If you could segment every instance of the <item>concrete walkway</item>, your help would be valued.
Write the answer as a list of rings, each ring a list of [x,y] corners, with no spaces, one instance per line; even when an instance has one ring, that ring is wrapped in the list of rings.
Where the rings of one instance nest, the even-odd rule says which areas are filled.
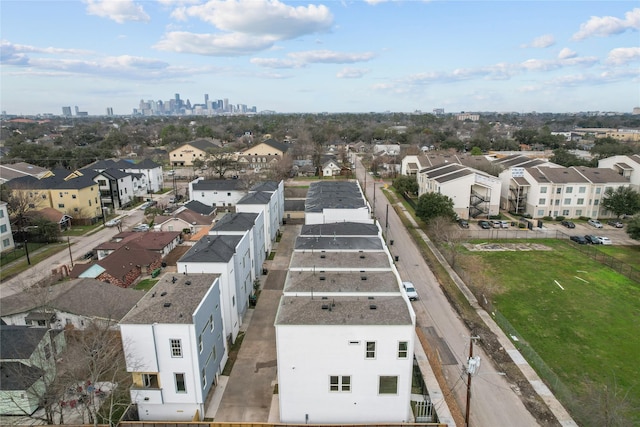
[[[268,274],[264,283],[256,306],[249,321],[244,320],[248,326],[236,361],[226,384],[220,402],[216,402],[215,394],[205,411],[205,417],[216,422],[266,422],[275,417],[279,422],[277,399],[274,399],[274,388],[277,382],[277,367],[275,329],[274,324],[286,277],[287,271],[295,240],[301,227],[286,226],[281,240],[274,249],[276,253],[274,260],[267,262]]]

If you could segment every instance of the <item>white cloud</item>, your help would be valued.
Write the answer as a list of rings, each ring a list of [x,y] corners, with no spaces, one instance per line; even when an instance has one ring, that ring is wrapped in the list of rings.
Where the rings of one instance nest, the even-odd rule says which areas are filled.
[[[251,63],[264,67],[271,68],[301,68],[313,63],[341,64],[361,62],[365,62],[375,57],[375,54],[371,52],[357,53],[347,53],[324,50],[315,50],[311,51],[306,51],[294,52],[287,54],[288,59],[262,58],[255,58],[251,59]]]
[[[237,0],[233,1],[211,0],[204,4],[187,7],[184,12],[185,16],[195,17],[214,25],[217,29],[227,32],[248,34],[272,37],[279,40],[292,39],[304,35],[328,31],[333,23],[333,17],[329,9],[325,5],[292,6],[284,4],[277,0]]]
[[[635,61],[640,60],[640,47],[632,47],[628,48],[616,48],[610,51],[606,62],[617,65],[620,65]]]
[[[136,5],[132,0],[84,0],[87,5],[87,13],[90,15],[94,15],[110,19],[118,23],[123,23],[129,21],[141,21],[146,22],[150,20],[149,14],[148,16],[141,5]]]
[[[267,49],[272,46],[275,40],[266,36],[262,37],[257,37],[239,33],[225,34],[199,34],[176,31],[168,33],[157,43],[153,47],[159,50],[213,56],[240,56],[255,53]]]
[[[582,40],[594,36],[599,36],[603,37],[622,33],[627,30],[640,30],[640,8],[636,8],[631,11],[627,12],[624,19],[610,16],[599,17],[593,16],[585,23],[581,24],[579,31],[573,35],[572,40]]]
[[[367,69],[362,69],[352,68],[346,67],[339,71],[336,75],[337,78],[360,78],[362,77],[370,71]]]
[[[568,48],[563,48],[558,54],[558,58],[561,59],[566,59],[573,58],[577,56],[577,53]]]
[[[521,47],[542,48],[546,48],[551,46],[555,44],[555,39],[552,34],[548,34],[537,37],[530,44],[526,44]]]

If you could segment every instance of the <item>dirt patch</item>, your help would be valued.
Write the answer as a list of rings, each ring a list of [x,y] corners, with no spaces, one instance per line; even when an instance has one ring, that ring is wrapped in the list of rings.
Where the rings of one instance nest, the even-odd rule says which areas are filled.
[[[464,243],[463,246],[470,251],[549,251],[553,250],[552,248],[542,244],[536,243],[482,243],[478,244]]]

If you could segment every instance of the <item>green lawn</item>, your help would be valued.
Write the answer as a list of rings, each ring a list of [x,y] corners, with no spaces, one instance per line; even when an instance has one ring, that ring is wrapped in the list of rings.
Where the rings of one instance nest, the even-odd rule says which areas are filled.
[[[555,240],[535,241],[553,247],[552,251],[506,252],[474,252],[491,271],[489,275],[501,289],[492,297],[496,307],[572,391],[580,394],[586,377],[602,385],[616,383],[626,391],[635,406],[640,408],[640,377],[638,369],[640,358],[640,285],[584,255],[562,242]],[[614,251],[624,258],[638,260],[638,248],[626,250],[616,247]]]
[[[150,289],[160,280],[158,279],[142,279],[134,288],[134,289],[139,290],[145,290],[145,291]]]

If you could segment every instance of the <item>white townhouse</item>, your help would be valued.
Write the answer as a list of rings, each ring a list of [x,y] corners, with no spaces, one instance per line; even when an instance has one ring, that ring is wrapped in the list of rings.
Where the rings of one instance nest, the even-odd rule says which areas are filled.
[[[629,178],[631,187],[640,192],[640,155],[637,154],[625,156],[619,155],[599,160],[598,165],[599,168],[607,168],[612,169],[622,176],[628,178]]]
[[[224,304],[221,299],[219,274],[176,275],[166,274],[138,303],[121,321],[120,327],[127,369],[133,376],[133,384],[130,389],[131,402],[137,405],[138,414],[140,421],[201,421],[204,417],[206,398],[213,390],[228,358],[224,328],[221,314]]]
[[[305,225],[297,238],[275,324],[277,350],[280,421],[284,423],[393,423],[412,422],[411,389],[415,335],[415,315],[406,295],[401,289],[399,276],[384,242],[379,225],[346,221],[342,222]]]
[[[263,212],[257,213],[230,213],[223,215],[209,232],[209,235],[236,235],[241,236],[248,235],[252,270],[251,281],[253,281],[262,274],[262,268],[268,252],[265,239]]]
[[[1,240],[0,252],[11,250],[15,247],[12,232],[8,210],[8,206],[6,202],[0,200],[0,242]]]
[[[241,235],[207,235],[203,237],[189,249],[177,263],[177,273],[190,275],[199,274],[220,274],[220,289],[223,312],[222,316],[228,341],[234,343],[245,313],[249,306],[249,298],[253,291],[251,248],[249,233]]]
[[[239,200],[247,194],[247,190],[243,186],[242,180],[235,179],[223,180],[206,180],[201,177],[189,183],[189,196],[190,200],[195,200],[205,205],[218,208],[231,207],[236,205]],[[218,211],[221,212],[220,208]]]
[[[512,167],[499,174],[503,184],[502,204],[511,208],[518,207],[518,213],[529,214],[534,218],[563,216],[569,218],[585,217],[598,218],[615,216],[601,207],[601,203],[606,190],[630,185],[629,178],[622,176],[612,169],[579,167],[560,168],[536,166],[529,168]]]
[[[371,209],[364,197],[361,187],[357,181],[342,181],[338,182],[328,181],[319,181],[310,184],[305,203],[305,224],[318,224],[349,221],[353,222],[374,223],[371,214]]]
[[[100,172],[106,169],[116,169],[131,174],[132,178],[135,195],[141,197],[147,194],[161,191],[164,186],[162,166],[149,159],[145,159],[137,163],[131,161],[106,159],[102,160],[90,165],[86,168],[92,169]]]
[[[116,169],[104,169],[99,172],[94,172],[93,179],[98,185],[100,193],[101,201],[103,207],[109,207],[113,209],[121,209],[128,206],[133,200],[135,193],[134,180],[132,174]]]
[[[502,183],[498,178],[481,171],[456,163],[445,163],[420,170],[417,175],[417,180],[419,188],[419,195],[430,193],[440,193],[450,198],[453,202],[453,208],[458,217],[465,219],[497,215],[499,211],[499,203]]]

